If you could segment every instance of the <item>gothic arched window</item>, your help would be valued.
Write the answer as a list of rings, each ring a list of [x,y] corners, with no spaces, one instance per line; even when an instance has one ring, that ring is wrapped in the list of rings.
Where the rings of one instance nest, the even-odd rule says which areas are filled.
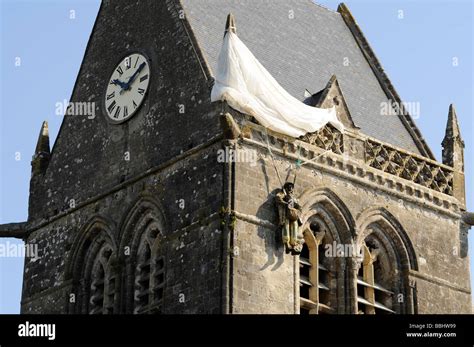
[[[157,226],[152,223],[146,229],[141,238],[137,253],[137,259],[135,272],[134,291],[134,313],[160,313],[162,304],[165,280],[165,262],[161,252],[161,235]]]
[[[109,245],[104,245],[101,249],[92,266],[92,270],[90,276],[89,301],[88,306],[88,313],[93,314],[110,314],[114,313],[115,296],[116,288],[116,275],[114,270],[113,272],[113,263],[112,250]]]
[[[166,224],[164,214],[158,202],[148,195],[140,198],[130,210],[123,224],[119,247],[128,251],[122,255],[125,271],[125,279],[123,283],[121,312],[138,314],[159,313],[163,312],[163,305],[165,293],[166,273],[165,245],[163,241],[165,236]]]
[[[69,297],[69,313],[94,314],[108,314],[117,313],[119,306],[118,293],[120,289],[118,286],[120,283],[115,243],[108,223],[102,218],[98,217],[94,217],[78,234],[71,251],[70,260],[67,265],[66,277],[72,279],[73,289]]]
[[[332,314],[353,312],[353,306],[348,307],[347,302],[353,295],[353,290],[348,271],[348,258],[338,253],[338,246],[352,245],[353,241],[355,223],[350,212],[337,195],[327,188],[316,188],[306,191],[300,198],[302,213],[301,220],[303,224],[301,230],[304,236],[305,244],[299,265],[299,273],[295,276],[298,280],[296,286],[300,289],[298,301],[300,314]]]
[[[371,207],[359,215],[357,226],[359,231],[356,243],[361,246],[361,254],[356,258],[352,258],[353,281],[351,281],[355,296],[354,307],[354,312],[361,314],[381,314],[392,313],[403,314],[416,312],[416,290],[410,278],[410,269],[418,270],[416,255],[410,239],[397,218],[384,208],[378,207]]]
[[[320,225],[316,223],[311,223],[309,228],[304,231],[305,244],[299,257],[299,262],[300,314],[310,314],[335,313],[332,297],[331,288],[331,279],[334,275],[328,267],[326,266],[328,262],[325,256],[325,252],[324,245],[328,238],[325,231],[321,229]]]
[[[362,262],[359,269],[357,279],[357,314],[385,314],[396,313],[394,310],[394,292],[390,290],[393,286],[390,274],[390,265],[386,255],[385,251],[381,245],[368,237],[362,247]]]

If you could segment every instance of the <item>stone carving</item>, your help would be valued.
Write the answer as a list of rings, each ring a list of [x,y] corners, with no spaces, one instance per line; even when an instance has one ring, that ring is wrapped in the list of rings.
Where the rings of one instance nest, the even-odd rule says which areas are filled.
[[[352,270],[355,271],[356,274],[356,276],[362,264],[363,258],[364,257],[356,256],[358,257],[354,257],[350,258],[351,266],[352,266]]]
[[[367,140],[365,148],[366,156],[366,162],[369,166],[408,180],[439,192],[453,196],[453,172],[446,168],[440,166],[435,163],[407,153],[402,152],[385,144],[379,143],[372,140]]]
[[[306,142],[319,147],[323,149],[331,151],[338,154],[342,154],[344,151],[343,141],[343,137],[342,133],[331,125],[328,124],[319,130],[315,132],[304,135],[301,139]]]
[[[294,255],[300,254],[304,243],[304,237],[300,231],[300,227],[302,223],[300,218],[301,214],[301,207],[294,195],[294,184],[290,182],[286,182],[281,190],[276,195],[276,202],[278,210],[279,223],[282,233],[282,240],[285,246],[285,252]]]

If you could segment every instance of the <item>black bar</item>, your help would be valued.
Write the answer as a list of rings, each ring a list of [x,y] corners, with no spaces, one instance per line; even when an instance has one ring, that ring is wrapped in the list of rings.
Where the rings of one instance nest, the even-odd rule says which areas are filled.
[[[420,315],[402,316],[398,315],[366,316],[347,315],[343,316],[225,315],[149,315],[133,316],[125,315],[103,316],[67,315],[2,315],[0,319],[0,343],[2,347],[14,344],[119,344],[214,344],[223,345],[231,343],[274,344],[286,344],[290,345],[307,344],[316,345],[321,343],[330,344],[374,344],[379,345],[390,344],[417,345],[421,344],[474,345],[474,320],[472,315]],[[55,333],[54,340],[43,337],[19,337],[19,326],[28,322],[30,329],[32,324],[55,324]],[[435,337],[429,333],[455,334],[455,336]],[[419,333],[423,336],[409,337],[406,333]]]

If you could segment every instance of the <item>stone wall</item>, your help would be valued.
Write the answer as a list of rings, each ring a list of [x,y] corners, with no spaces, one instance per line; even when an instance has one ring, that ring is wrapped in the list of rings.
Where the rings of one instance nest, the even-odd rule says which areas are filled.
[[[353,239],[363,233],[367,220],[378,214],[385,216],[397,224],[404,235],[408,251],[412,248],[413,259],[408,259],[410,269],[399,274],[408,282],[416,283],[417,311],[421,313],[471,313],[469,269],[469,261],[467,254],[466,233],[461,230],[459,209],[456,213],[456,200],[447,195],[443,197],[454,204],[449,208],[434,207],[427,202],[437,199],[426,199],[422,193],[418,200],[409,194],[404,194],[398,189],[389,191],[383,181],[375,178],[361,166],[365,173],[356,175],[358,162],[346,156],[326,153],[318,160],[306,164],[297,172],[296,193],[308,207],[313,199],[316,206],[323,192],[329,192],[348,214],[345,223],[351,224]],[[297,258],[285,254],[278,234],[276,209],[272,198],[280,184],[268,150],[264,131],[246,130],[246,137],[237,146],[240,158],[258,158],[257,162],[241,162],[236,164],[236,215],[238,220],[234,233],[234,242],[240,249],[239,255],[234,258],[233,308],[235,312],[293,313],[298,310],[294,303],[297,294],[296,285]],[[283,181],[287,176],[290,166],[295,164],[295,157],[282,156],[281,146],[270,144],[277,168]],[[351,313],[353,284],[347,284],[343,290],[349,301],[345,312]],[[324,152],[314,148],[315,156]],[[245,122],[243,128],[252,126]],[[293,180],[293,170],[289,179]]]
[[[162,231],[164,238],[164,254],[166,261],[166,284],[164,296],[163,313],[219,313],[221,308],[221,291],[222,235],[219,211],[222,205],[222,166],[217,164],[216,155],[220,142],[182,159],[159,171],[111,192],[105,196],[65,215],[32,232],[28,240],[29,244],[38,244],[40,258],[36,261],[26,258],[23,292],[22,313],[62,313],[75,311],[74,305],[67,305],[71,292],[77,294],[77,287],[72,284],[75,261],[73,253],[75,245],[92,221],[100,218],[110,231],[114,246],[123,259],[123,267],[129,261],[120,248],[128,245],[121,242],[132,211],[144,201],[151,199],[162,209],[165,220],[161,222],[167,229]],[[125,298],[119,296],[118,310],[122,311]],[[124,267],[118,271],[125,277]]]
[[[49,166],[43,175],[35,176],[32,181],[27,244],[38,244],[41,257],[37,262],[26,258],[22,300],[22,313],[78,312],[74,305],[68,305],[71,292],[79,296],[77,279],[73,278],[73,251],[88,225],[98,219],[110,232],[110,239],[119,255],[124,225],[131,210],[148,196],[164,211],[166,230],[163,230],[167,264],[165,298],[162,312],[183,313],[215,313],[221,310],[221,290],[222,236],[219,211],[222,205],[222,165],[217,164],[216,153],[220,144],[215,140],[220,136],[216,105],[209,103],[211,79],[195,47],[194,39],[185,18],[181,17],[176,1],[145,1],[107,0],[102,3],[71,98],[71,102],[95,102],[96,118],[71,115],[65,117],[51,155]],[[125,55],[138,51],[150,59],[151,76],[148,93],[137,114],[124,124],[114,125],[107,121],[104,109],[105,91],[112,71]],[[116,311],[124,312],[124,299],[119,296]],[[120,266],[126,266],[126,258]],[[181,208],[181,198],[185,207]]]

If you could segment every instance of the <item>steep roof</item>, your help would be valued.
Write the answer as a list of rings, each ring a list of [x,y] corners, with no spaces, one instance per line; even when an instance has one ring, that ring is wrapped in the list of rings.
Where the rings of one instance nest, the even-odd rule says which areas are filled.
[[[374,71],[341,14],[315,4],[308,0],[181,0],[184,11],[210,70],[215,72],[227,14],[232,12],[235,16],[238,35],[259,60],[284,88],[295,97],[303,101],[305,89],[315,93],[323,89],[333,74],[336,75],[355,124],[360,127],[363,133],[413,152],[430,156],[430,150],[416,132],[414,124],[406,124],[397,116],[381,116],[381,103],[388,102],[389,98]]]

